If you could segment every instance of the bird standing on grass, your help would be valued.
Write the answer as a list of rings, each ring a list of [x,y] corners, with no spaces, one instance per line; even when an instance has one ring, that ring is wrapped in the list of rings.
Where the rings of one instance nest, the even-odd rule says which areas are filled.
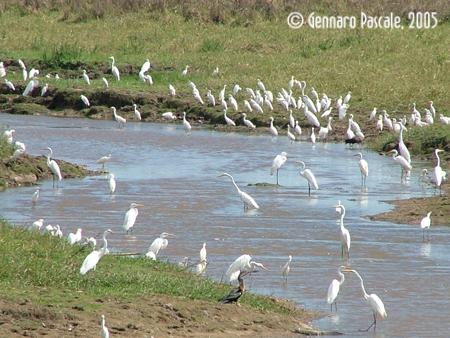
[[[239,283],[239,286],[231,291],[230,293],[218,301],[222,304],[229,304],[236,303],[240,307],[239,300],[241,298],[245,291],[245,287],[243,277],[249,273],[250,272],[239,272],[239,274],[237,278]]]
[[[81,241],[82,237],[82,229],[80,228],[78,228],[76,232],[77,233],[69,233],[68,238],[69,244],[72,245],[73,245]]]
[[[106,236],[107,234],[113,232],[109,229],[103,232],[103,246],[99,250],[95,250],[95,249],[85,258],[80,269],[80,275],[84,275],[92,269],[96,270],[96,266],[100,259],[105,255],[109,253],[109,251],[107,247],[107,241]]]
[[[111,67],[111,71],[113,75],[116,79],[118,81],[120,81],[120,74],[119,70],[115,64],[115,60],[114,56],[111,56],[110,59],[112,60]]]
[[[167,237],[172,237],[176,235],[174,235],[166,232],[162,232],[159,237],[154,240],[150,246],[147,253],[146,252],[146,257],[152,259],[152,260],[156,260],[156,256],[158,255],[159,251],[164,249],[168,246],[168,242]]]

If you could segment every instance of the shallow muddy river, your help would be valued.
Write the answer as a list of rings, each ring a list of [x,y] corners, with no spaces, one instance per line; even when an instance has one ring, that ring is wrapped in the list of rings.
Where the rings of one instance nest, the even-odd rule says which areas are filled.
[[[362,151],[370,166],[367,191],[361,191],[356,149],[349,149],[341,144],[290,143],[284,135],[275,140],[265,135],[250,136],[242,134],[195,130],[187,136],[180,125],[144,124],[129,123],[124,130],[117,129],[115,122],[11,115],[0,114],[0,123],[15,128],[17,139],[26,143],[29,154],[43,154],[42,148],[53,147],[55,158],[88,165],[90,169],[98,169],[95,159],[112,152],[113,158],[106,168],[117,176],[117,190],[115,196],[109,197],[105,176],[91,177],[81,180],[64,180],[60,189],[52,189],[51,181],[42,182],[41,198],[36,208],[31,206],[32,187],[13,189],[0,193],[0,215],[13,222],[27,225],[39,218],[45,218],[45,223],[60,224],[65,235],[79,227],[83,228],[84,235],[95,235],[108,228],[117,231],[109,237],[112,250],[130,252],[146,252],[151,241],[164,231],[176,234],[169,242],[168,248],[160,253],[160,259],[176,262],[187,256],[196,259],[203,242],[207,243],[209,265],[206,275],[219,280],[230,263],[241,254],[248,253],[268,267],[271,271],[254,274],[247,282],[252,291],[291,299],[308,309],[322,311],[327,315],[314,324],[320,328],[341,331],[346,336],[407,337],[447,337],[450,330],[450,231],[445,227],[432,227],[430,242],[423,242],[418,225],[405,225],[370,221],[366,216],[388,210],[391,206],[381,201],[434,194],[432,190],[420,186],[418,182],[418,163],[408,184],[400,184],[400,170],[391,157],[384,157],[372,152]],[[341,289],[337,313],[330,313],[326,298],[327,289],[332,279],[338,278],[336,270],[342,262],[340,256],[339,227],[334,207],[339,198],[347,208],[345,223],[352,236],[350,264],[363,275],[367,292],[378,294],[386,306],[388,318],[378,323],[376,334],[357,332],[370,324],[373,314],[362,299],[358,279],[350,273]],[[272,158],[282,151],[288,152],[290,158],[280,172],[280,187],[259,187],[246,185],[261,182],[276,182],[269,174]],[[252,195],[261,207],[258,211],[245,212],[235,189],[226,177],[217,178],[222,171],[232,174],[241,188]],[[318,178],[320,190],[308,198],[306,181],[298,174],[294,161],[302,159]],[[133,234],[128,236],[123,233],[121,225],[130,202],[142,203]],[[293,257],[288,284],[283,284],[280,269],[290,253]]]

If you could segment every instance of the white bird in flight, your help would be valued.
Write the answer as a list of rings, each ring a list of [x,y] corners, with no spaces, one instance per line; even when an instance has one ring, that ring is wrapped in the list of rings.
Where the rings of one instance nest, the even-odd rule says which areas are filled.
[[[259,209],[259,206],[253,198],[248,194],[240,189],[235,182],[234,178],[229,174],[228,173],[224,173],[218,176],[219,177],[226,176],[230,178],[238,193],[240,198],[244,205],[244,210],[246,210],[250,208]]]
[[[69,244],[72,245],[73,245],[81,241],[82,235],[82,229],[80,228],[78,228],[76,232],[77,233],[69,233],[68,238]]]

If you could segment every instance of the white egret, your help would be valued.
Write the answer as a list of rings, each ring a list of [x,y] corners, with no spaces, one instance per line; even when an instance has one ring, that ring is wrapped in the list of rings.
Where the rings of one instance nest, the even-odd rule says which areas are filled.
[[[196,265],[195,270],[196,275],[200,275],[204,273],[206,269],[207,265],[207,262],[205,261],[201,262],[200,262]]]
[[[56,81],[60,80],[60,78],[58,74],[55,74],[55,80],[58,80]]]
[[[109,331],[107,327],[106,328],[105,320],[105,316],[103,315],[101,315],[102,320],[101,323],[101,330],[102,338],[107,338],[111,337],[109,335]]]
[[[361,186],[366,186],[366,180],[368,176],[369,172],[369,169],[367,161],[364,158],[363,160],[363,156],[361,152],[358,153],[353,156],[359,156],[360,158],[358,163],[359,165],[361,176]]]
[[[260,90],[264,92],[266,91],[266,89],[264,83],[259,79],[257,79],[257,85]]]
[[[346,96],[345,96],[343,100],[343,104],[346,104],[350,101],[351,97],[351,91],[349,91]]]
[[[292,260],[292,256],[290,254],[288,257],[288,261],[284,264],[281,271],[282,275],[287,282],[287,280],[290,270],[290,264]]]
[[[307,95],[303,95],[303,102],[305,105],[304,111],[306,117],[306,112],[310,112],[314,117],[316,115],[313,115],[317,113],[317,109],[313,102],[312,101]],[[310,122],[311,124],[313,123],[311,122]],[[318,128],[318,125],[317,126]]]
[[[383,118],[381,114],[380,113],[376,124],[376,129],[380,132],[382,132],[383,128]]]
[[[169,89],[169,95],[172,96],[176,96],[176,92],[175,87],[171,84],[170,83],[168,87]]]
[[[147,253],[146,252],[146,257],[152,259],[152,260],[156,260],[156,256],[158,255],[159,251],[164,249],[168,246],[168,242],[167,237],[174,237],[174,235],[166,232],[162,232],[159,237],[154,240],[150,246]]]
[[[54,232],[51,234],[56,237],[61,238],[63,237],[63,234],[60,228],[60,225],[58,224],[54,227],[56,228]]]
[[[299,136],[303,133],[302,132],[300,125],[299,125],[297,120],[296,119],[295,124],[294,130]]]
[[[311,133],[310,138],[312,143],[315,144],[316,142],[316,138],[315,134],[314,127],[311,128]]]
[[[35,221],[34,221],[30,227],[30,230],[38,230],[38,232],[42,228],[44,223],[44,219],[39,219]]]
[[[422,219],[420,223],[420,228],[422,229],[423,233],[423,240],[424,238],[424,234],[426,229],[429,237],[429,231],[431,224],[431,215],[432,211],[431,211],[426,214],[428,215],[423,218]]]
[[[199,90],[195,90],[193,94],[195,100],[197,101],[202,105],[204,105],[204,102],[199,92],[197,91]]]
[[[12,144],[13,142],[15,131],[15,129],[8,129],[10,130],[5,130],[3,133],[3,137],[7,139],[6,140],[8,144]]]
[[[290,128],[295,128],[295,120],[292,114],[292,110],[290,110],[289,115],[289,125],[292,127]]]
[[[276,170],[277,178],[277,183],[275,184],[279,185],[279,169],[286,163],[287,159],[287,154],[286,152],[282,152],[275,157],[272,163],[270,175],[272,176],[275,172]]]
[[[3,77],[7,76],[6,75],[6,70],[4,66],[4,63],[2,62],[0,62],[0,78]]]
[[[230,94],[229,95],[229,99],[228,101],[230,105],[234,110],[236,113],[238,110],[238,104],[235,98]]]
[[[183,112],[183,125],[186,132],[190,132],[192,128],[190,123],[186,120],[186,112]]]
[[[82,237],[82,229],[80,228],[78,228],[76,232],[77,233],[69,233],[68,236],[68,241],[70,245],[73,245],[81,241]]]
[[[375,107],[372,111],[369,116],[369,121],[373,120],[376,116],[377,112],[377,108]]]
[[[140,121],[141,121],[141,114],[137,108],[137,104],[133,104],[135,118]]]
[[[149,59],[146,59],[146,60],[143,65],[142,65],[139,73],[145,74],[150,69],[151,65]]]
[[[105,77],[102,77],[102,80],[106,88],[109,88],[109,83]]]
[[[441,187],[443,176],[444,178],[444,173],[440,165],[440,161],[439,152],[443,152],[444,150],[439,149],[435,149],[434,153],[436,158],[437,162],[436,166],[435,166],[431,175],[431,181],[435,184],[436,188],[438,187],[441,191]]]
[[[188,69],[191,67],[188,65],[187,64],[182,72],[182,75],[185,76],[188,74]]]
[[[372,324],[364,331],[368,331],[372,327],[374,327],[374,331],[376,329],[377,317],[379,317],[382,319],[387,319],[387,314],[384,305],[380,298],[375,294],[367,294],[366,289],[365,291],[363,280],[361,276],[357,271],[352,269],[347,268],[342,270],[344,272],[351,272],[355,273],[360,280],[361,288],[363,292],[363,296],[371,308],[373,314],[374,320]]]
[[[206,262],[207,260],[207,254],[206,247],[206,243],[203,243],[203,245],[201,249],[199,254],[200,262],[201,263]]]
[[[300,171],[300,175],[304,177],[307,180],[308,184],[308,193],[309,197],[310,195],[311,186],[316,190],[320,189],[319,188],[316,178],[312,171],[309,169],[304,169],[306,168],[306,164],[302,161],[294,161],[301,166]]]
[[[84,275],[88,272],[93,269],[95,271],[97,263],[98,263],[101,258],[105,255],[109,253],[109,251],[107,247],[107,241],[106,236],[108,233],[112,233],[111,229],[107,229],[103,234],[103,247],[97,250],[94,249],[84,260],[80,269],[80,275]]]
[[[270,125],[269,129],[270,133],[274,136],[278,136],[278,131],[274,125],[273,126],[274,118],[272,117],[270,117]]]
[[[19,156],[25,153],[26,149],[26,147],[24,143],[22,142],[16,141],[14,142],[14,146],[15,152],[14,150],[13,156],[14,158]]]
[[[39,81],[35,79],[31,79],[33,80],[30,80],[22,94],[23,96],[27,96],[31,94],[35,88],[37,88],[39,84]]]
[[[247,112],[252,112],[253,110],[250,104],[247,100],[244,100],[244,104],[245,108],[249,111]]]
[[[115,107],[111,107],[112,113],[113,111],[113,116],[116,122],[118,123],[119,127],[120,128],[124,127],[127,121],[126,120],[126,119],[121,116],[117,114],[117,111]]]
[[[225,91],[227,86],[226,83],[220,91],[219,90],[219,95],[218,97],[219,101],[223,101],[225,98]]]
[[[112,156],[110,153],[109,155],[105,156],[103,156],[97,160],[96,161],[97,164],[102,164],[102,171],[106,170],[105,169],[105,164],[111,160]]]
[[[62,179],[61,171],[59,166],[55,160],[51,159],[51,158],[53,154],[52,148],[48,147],[45,149],[49,151],[49,155],[46,155],[47,159],[47,165],[50,170],[52,174],[53,180],[53,188],[55,184],[55,180],[57,179],[57,187]]]
[[[167,112],[162,114],[163,119],[167,120],[172,121],[177,119],[176,115],[171,112]]]
[[[108,178],[108,182],[109,190],[110,194],[114,194],[114,193],[116,189],[116,184],[115,175],[113,173],[109,173]]]
[[[407,130],[401,122],[399,123],[400,127],[399,139],[398,144],[399,154],[405,158],[410,164],[411,162],[411,158],[410,153],[405,144],[403,140],[403,130]]]
[[[351,244],[351,239],[349,231],[344,225],[344,219],[346,211],[344,206],[341,204],[339,204],[334,207],[337,208],[335,209],[340,208],[340,230],[341,250],[341,257],[343,257],[345,252],[347,253],[347,259],[349,259],[349,252]]]
[[[138,215],[138,207],[143,207],[143,205],[141,204],[135,203],[131,203],[129,209],[126,213],[124,219],[122,227],[126,232],[127,234],[132,231],[137,217]]]
[[[31,79],[37,76],[38,74],[39,76],[39,70],[38,70],[34,68],[32,68],[29,73],[28,78],[29,79]]]
[[[251,107],[256,110],[256,112],[260,113],[261,114],[265,113],[264,112],[260,104],[253,99],[251,99],[250,102]]]
[[[239,84],[235,84],[235,86],[233,88],[233,95],[236,96],[241,89],[242,89]]]
[[[318,120],[316,115],[310,111],[309,111],[307,106],[305,106],[304,109],[304,114],[308,121],[312,127],[320,127],[320,124]]]
[[[212,94],[211,90],[208,90],[207,95],[208,102],[211,106],[215,106],[216,102],[215,103],[215,98]]]
[[[388,153],[393,153],[393,158],[401,167],[401,180],[403,181],[404,177],[409,175],[409,173],[412,168],[411,164],[402,156],[398,154],[398,151],[394,149],[395,150],[392,150]]]
[[[235,122],[230,118],[227,116],[227,112],[228,111],[224,110],[224,117],[225,121],[228,126],[236,126]]]
[[[434,106],[433,105],[433,101],[429,101],[429,109],[433,116],[434,119],[436,115],[436,111]]]
[[[5,78],[4,81],[7,87],[11,89],[13,91],[15,91],[15,87],[13,83]]]
[[[244,254],[239,257],[230,265],[225,274],[225,278],[230,282],[237,280],[240,273],[243,272],[251,272],[257,267],[267,271],[269,270],[261,263],[253,261],[250,255]]]
[[[228,109],[228,105],[227,102],[223,99],[219,100],[221,101],[221,106],[223,110],[227,110]]]
[[[215,67],[215,68],[212,73],[212,76],[218,76],[219,74],[219,67]]]
[[[235,182],[234,178],[229,174],[228,173],[224,173],[218,176],[219,177],[226,176],[230,178],[238,193],[240,198],[244,205],[244,210],[246,210],[250,208],[259,209],[259,206],[253,198],[248,194],[240,189]]]
[[[84,95],[80,95],[81,102],[82,101],[85,105],[85,106],[89,107],[90,105],[89,99],[85,96]]]
[[[85,82],[89,85],[91,85],[89,77],[86,71],[86,70],[83,69],[83,72],[82,76]]]
[[[252,123],[253,122],[247,119],[247,115],[246,113],[242,113],[243,117],[243,123],[251,130],[257,129],[256,128],[256,126]]]
[[[337,310],[337,297],[339,293],[340,287],[344,282],[345,281],[345,277],[341,270],[345,268],[345,266],[340,266],[338,269],[338,273],[340,277],[340,280],[334,279],[333,280],[329,286],[327,294],[327,302],[331,307],[331,312],[333,308],[333,303],[335,306],[336,312]]]
[[[43,88],[42,86],[41,92],[41,96],[43,96],[47,93],[49,86],[47,82],[44,86]]]
[[[40,190],[38,187],[34,193],[33,192],[32,199],[32,203],[34,206],[37,202],[39,198],[40,194]]]
[[[347,110],[349,106],[346,104],[342,104],[338,109],[338,116],[339,120],[343,120],[345,118]]]
[[[288,124],[287,127],[287,133],[288,139],[292,142],[294,142],[296,139],[295,135],[290,131],[290,124]]]
[[[118,82],[119,80],[120,82],[120,74],[119,70],[115,64],[115,60],[114,56],[111,56],[110,59],[112,60],[111,67],[111,71],[114,76]]]

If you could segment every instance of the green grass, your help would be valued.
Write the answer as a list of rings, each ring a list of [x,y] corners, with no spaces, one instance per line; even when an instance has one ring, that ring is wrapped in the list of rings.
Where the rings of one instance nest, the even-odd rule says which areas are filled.
[[[141,258],[130,258],[110,255],[103,257],[97,266],[97,270],[89,272],[86,276],[80,275],[79,269],[85,257],[91,249],[70,246],[66,241],[25,229],[11,226],[6,221],[0,221],[0,263],[2,267],[0,271],[0,291],[4,296],[13,297],[27,297],[58,306],[65,302],[74,294],[82,294],[88,307],[91,300],[107,296],[126,300],[150,294],[162,294],[171,296],[205,300],[215,302],[230,290],[229,286],[219,284],[209,279],[197,277],[190,273],[183,270],[175,265]],[[243,296],[242,302],[253,308],[274,311],[280,313],[290,313],[290,309],[265,297],[249,294]]]
[[[0,160],[3,160],[8,158],[12,156],[14,152],[14,148],[13,145],[9,144],[3,136],[4,129],[0,129]]]

